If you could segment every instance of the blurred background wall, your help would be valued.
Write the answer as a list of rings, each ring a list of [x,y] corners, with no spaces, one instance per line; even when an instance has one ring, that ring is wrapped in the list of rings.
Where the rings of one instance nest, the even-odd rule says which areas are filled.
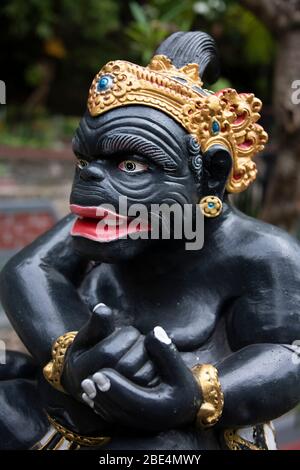
[[[211,34],[218,43],[222,65],[222,77],[213,87],[214,91],[231,85],[239,91],[251,91],[264,101],[262,123],[270,134],[270,141],[264,153],[256,158],[260,176],[255,185],[245,193],[235,198],[235,202],[244,212],[282,227],[296,236],[300,235],[300,104],[292,103],[293,82],[300,79],[300,0],[294,0],[76,0],[2,0],[0,8],[0,42],[1,46],[0,79],[6,86],[6,104],[0,104],[0,268],[10,256],[52,225],[59,218],[68,212],[68,200],[74,164],[70,143],[81,114],[85,111],[88,90],[94,75],[107,60],[120,58],[146,65],[158,44],[172,32],[180,30],[204,30]],[[4,315],[0,313],[0,334],[10,347],[22,347],[10,328]]]

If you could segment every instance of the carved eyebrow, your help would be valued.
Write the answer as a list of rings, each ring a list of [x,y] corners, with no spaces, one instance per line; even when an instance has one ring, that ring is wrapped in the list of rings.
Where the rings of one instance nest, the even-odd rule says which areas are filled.
[[[72,140],[72,149],[75,154],[75,155],[79,154],[83,156],[88,154],[88,147],[86,141],[84,127],[83,122],[80,122],[79,127],[78,127]]]
[[[142,155],[151,159],[160,166],[171,171],[177,169],[178,165],[174,159],[155,144],[142,137],[124,133],[114,133],[103,137],[98,143],[98,149],[102,155],[108,156],[121,151],[126,151]]]

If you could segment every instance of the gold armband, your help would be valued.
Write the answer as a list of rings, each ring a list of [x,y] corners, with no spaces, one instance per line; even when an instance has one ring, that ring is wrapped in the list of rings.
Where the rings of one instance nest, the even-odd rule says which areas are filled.
[[[31,450],[81,450],[81,448],[92,447],[99,447],[104,445],[108,443],[111,439],[110,437],[98,436],[88,436],[80,435],[68,429],[59,423],[58,421],[47,414],[47,417],[50,423],[51,427],[43,437],[31,447]]]
[[[57,338],[52,347],[52,359],[43,369],[43,373],[45,378],[53,387],[62,392],[66,393],[62,386],[60,382],[64,364],[64,360],[66,352],[68,348],[72,343],[77,333],[78,332],[69,332]]]
[[[70,442],[78,444],[80,446],[86,447],[97,446],[102,446],[110,441],[110,437],[93,437],[83,436],[73,432],[64,427],[53,418],[47,415],[50,422],[57,432],[62,435],[64,439]]]
[[[192,368],[192,372],[201,390],[203,400],[196,417],[196,421],[198,426],[206,428],[213,426],[218,422],[222,414],[224,403],[224,397],[218,377],[218,372],[216,368],[209,364],[203,364],[201,365],[197,365]]]

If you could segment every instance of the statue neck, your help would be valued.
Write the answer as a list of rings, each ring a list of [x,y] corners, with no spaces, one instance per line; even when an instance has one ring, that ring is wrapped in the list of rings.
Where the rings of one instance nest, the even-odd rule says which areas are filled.
[[[177,274],[178,270],[186,272],[194,268],[195,264],[199,264],[205,252],[213,248],[222,235],[224,224],[227,219],[233,211],[232,207],[228,201],[225,200],[222,213],[219,217],[212,219],[206,218],[204,222],[204,245],[202,249],[194,250],[186,250],[186,240],[165,241],[165,244],[160,242],[150,251],[134,258],[129,261],[122,262],[117,266],[124,272],[131,273],[133,277],[152,279],[163,279],[165,275],[172,276],[172,273]]]

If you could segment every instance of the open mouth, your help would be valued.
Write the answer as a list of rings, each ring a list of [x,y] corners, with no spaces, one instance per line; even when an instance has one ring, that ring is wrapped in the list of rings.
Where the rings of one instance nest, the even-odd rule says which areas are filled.
[[[142,222],[126,216],[116,213],[111,210],[101,206],[81,206],[74,204],[70,205],[71,212],[78,216],[71,230],[71,235],[82,237],[98,242],[108,242],[122,238],[126,238],[133,234],[149,232],[152,229],[148,222]]]

